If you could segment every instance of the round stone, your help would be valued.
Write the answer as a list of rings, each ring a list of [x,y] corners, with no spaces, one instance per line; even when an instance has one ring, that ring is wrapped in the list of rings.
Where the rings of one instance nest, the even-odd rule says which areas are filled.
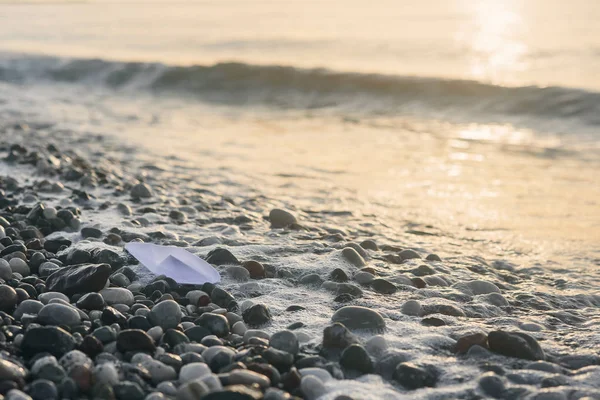
[[[266,324],[270,322],[272,317],[269,309],[266,305],[260,304],[256,304],[246,309],[243,313],[243,318],[245,323],[251,326],[258,326]]]
[[[260,263],[256,261],[247,261],[242,264],[242,266],[246,269],[247,269],[252,279],[261,279],[265,278],[265,271],[264,266]]]
[[[284,351],[294,355],[298,354],[299,348],[299,343],[295,333],[289,330],[284,330],[275,333],[272,335],[269,342],[270,346],[276,349]]]
[[[361,373],[366,374],[373,372],[373,364],[371,359],[365,348],[358,344],[353,344],[348,347],[342,352],[340,360],[340,365],[344,368],[357,371]]]
[[[272,209],[269,215],[269,220],[273,228],[284,228],[297,223],[297,219],[293,214],[288,211],[281,209]]]
[[[415,364],[408,362],[399,363],[395,370],[393,376],[396,381],[409,390],[413,390],[425,387],[434,387],[437,381],[437,375],[434,373],[433,368],[425,368],[417,366]]]
[[[363,258],[354,248],[350,247],[347,247],[342,250],[342,254],[343,258],[353,265],[358,268],[360,268],[366,265],[366,264]]]
[[[164,329],[164,330],[177,327],[181,321],[182,316],[182,312],[178,303],[173,300],[166,300],[160,302],[154,306],[148,315],[148,319],[153,325],[157,325]]]
[[[6,281],[12,278],[12,270],[8,262],[0,257],[0,279],[2,279]]]
[[[371,283],[371,288],[375,291],[382,294],[392,294],[396,292],[398,290],[396,286],[390,282],[385,279],[379,278],[374,280]]]
[[[37,315],[44,306],[40,301],[28,299],[21,302],[13,313],[13,317],[19,321],[24,314],[32,314]]]
[[[129,290],[124,288],[106,288],[100,291],[100,292],[106,304],[110,306],[116,304],[124,304],[128,306],[132,306],[135,301],[133,293]]]
[[[69,298],[65,295],[63,293],[57,292],[46,292],[44,293],[43,293],[38,296],[38,300],[42,302],[43,304],[47,304],[53,299],[60,299],[64,301],[69,302]]]
[[[84,295],[78,300],[76,304],[78,308],[86,310],[102,310],[105,306],[104,300],[101,294],[92,292],[93,293],[88,293]]]
[[[480,377],[478,385],[484,393],[494,398],[500,396],[505,389],[505,386],[502,378],[497,375],[493,372],[487,372]]]
[[[332,322],[339,322],[349,329],[374,330],[383,330],[386,326],[385,322],[381,315],[377,312],[367,308],[358,306],[345,306],[336,311],[332,317]]]
[[[8,312],[12,312],[17,304],[18,300],[18,296],[16,291],[11,287],[7,285],[0,285],[0,311]]]
[[[407,300],[403,305],[401,309],[401,312],[406,315],[413,316],[419,316],[421,313],[421,303],[415,300]]]
[[[307,400],[315,400],[317,399],[326,393],[326,389],[323,383],[320,379],[315,376],[308,375],[302,377],[300,387],[301,390]]]
[[[367,285],[371,283],[375,278],[375,276],[369,272],[361,271],[357,273],[356,273],[353,278],[356,282],[362,285]]]
[[[492,351],[506,356],[530,360],[534,361],[539,360],[544,360],[545,356],[544,352],[536,340],[536,339],[524,333],[520,332],[493,331],[488,334],[488,342],[489,346]]]
[[[130,193],[133,198],[149,198],[153,196],[152,190],[150,186],[144,183],[138,183],[131,188],[131,192]]]
[[[27,373],[25,369],[18,365],[6,360],[0,359],[0,381],[6,381],[4,380],[13,381],[18,381],[24,379]]]
[[[26,277],[30,275],[30,269],[26,262],[23,260],[17,257],[13,258],[9,261],[9,265],[13,273],[19,273],[21,276]]]
[[[194,363],[187,364],[182,367],[179,373],[179,382],[184,383],[188,382],[192,380],[205,377],[211,374],[212,372],[206,363],[196,362],[192,362]]]
[[[118,333],[117,340],[117,348],[122,354],[129,351],[136,352],[143,352],[152,353],[156,348],[153,340],[147,333],[142,330],[136,329],[125,329]]]
[[[494,284],[490,282],[482,280],[475,280],[473,281],[465,282],[455,285],[458,289],[463,291],[466,293],[474,295],[482,295],[492,293],[500,293],[500,289]]]
[[[52,303],[44,306],[38,313],[38,319],[42,324],[49,325],[56,325],[75,326],[81,324],[81,317],[75,308],[59,303]]]
[[[228,335],[230,331],[230,327],[226,317],[222,315],[213,313],[203,313],[195,322],[196,324],[209,330],[210,332],[218,337],[224,337]]]

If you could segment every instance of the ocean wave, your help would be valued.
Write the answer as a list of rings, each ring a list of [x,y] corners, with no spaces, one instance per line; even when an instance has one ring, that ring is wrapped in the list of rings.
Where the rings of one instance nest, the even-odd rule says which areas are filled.
[[[123,62],[98,59],[69,59],[42,56],[2,55],[0,59],[0,80],[12,83],[26,83],[39,80],[101,85],[116,89],[148,90],[179,95],[190,95],[210,101],[218,101],[230,104],[261,104],[290,108],[312,108],[368,104],[380,113],[413,110],[417,107],[448,110],[457,109],[505,115],[562,118],[574,118],[586,125],[600,125],[600,93],[565,87],[505,87],[475,81],[330,71],[326,69],[304,69],[291,66],[269,66],[230,62],[208,65],[176,66],[159,63]]]

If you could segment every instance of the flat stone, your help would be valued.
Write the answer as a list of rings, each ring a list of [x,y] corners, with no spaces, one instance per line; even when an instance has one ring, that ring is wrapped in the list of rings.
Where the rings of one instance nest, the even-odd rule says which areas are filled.
[[[65,295],[63,293],[57,292],[46,292],[44,293],[43,293],[38,296],[38,300],[42,302],[43,304],[47,304],[53,299],[60,299],[64,301],[69,302],[69,298]]]
[[[345,306],[336,311],[332,317],[332,322],[339,322],[349,329],[374,330],[383,330],[386,326],[385,322],[381,315],[377,312],[367,308],[358,306]]]
[[[49,291],[61,292],[68,296],[80,293],[98,292],[104,288],[109,277],[112,271],[110,265],[106,264],[85,265],[61,268],[48,277],[46,281],[46,285]]]
[[[422,257],[415,251],[410,249],[407,249],[403,250],[398,253],[399,257],[403,260],[414,259],[419,259]]]
[[[500,289],[494,284],[490,282],[482,280],[472,280],[474,281],[462,282],[453,286],[467,294],[476,295],[483,295],[491,293],[500,293]]]
[[[25,333],[21,345],[21,350],[25,357],[31,357],[40,353],[47,352],[57,357],[59,357],[75,348],[76,342],[72,335],[60,328],[52,326],[46,327],[37,327],[28,329]]]
[[[395,285],[385,279],[380,278],[373,280],[371,283],[371,288],[378,293],[383,294],[391,294],[395,293],[398,289]]]

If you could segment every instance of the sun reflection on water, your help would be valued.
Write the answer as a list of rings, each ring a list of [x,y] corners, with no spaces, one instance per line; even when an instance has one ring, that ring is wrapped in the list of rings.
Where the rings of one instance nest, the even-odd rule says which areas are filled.
[[[470,64],[470,73],[473,79],[487,80],[497,84],[514,84],[512,76],[515,72],[524,70],[528,68],[527,62],[525,58],[528,50],[527,46],[520,38],[526,29],[516,1],[506,0],[502,1],[490,0],[481,0],[479,1],[467,1],[463,3],[473,15],[473,25],[465,26],[464,30],[458,33],[456,37],[457,41],[467,48],[467,52],[472,54]]]

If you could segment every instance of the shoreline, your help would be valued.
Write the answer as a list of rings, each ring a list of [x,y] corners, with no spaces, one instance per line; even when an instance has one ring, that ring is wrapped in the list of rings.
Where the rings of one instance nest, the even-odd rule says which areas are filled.
[[[13,243],[2,249],[4,258],[21,259],[8,264],[12,272],[40,269],[46,260],[59,260],[41,270],[45,274],[67,266],[90,263],[97,265],[107,262],[112,268],[99,267],[88,275],[110,281],[117,290],[107,290],[92,281],[87,292],[104,291],[102,297],[75,292],[68,296],[45,295],[46,303],[36,301],[48,287],[48,277],[15,279],[3,276],[8,300],[2,300],[2,311],[13,316],[2,346],[8,353],[1,378],[24,392],[76,396],[127,397],[134,395],[153,400],[168,397],[185,400],[201,393],[209,398],[228,386],[250,398],[286,399],[284,392],[310,398],[415,398],[498,396],[506,398],[552,398],[550,392],[565,398],[600,397],[600,388],[593,382],[600,372],[600,359],[593,350],[597,345],[593,332],[599,320],[600,295],[571,293],[569,281],[538,266],[525,267],[460,257],[427,260],[429,249],[399,246],[378,235],[377,229],[340,225],[346,216],[309,215],[301,210],[291,210],[297,221],[284,214],[281,224],[267,218],[273,209],[288,208],[256,192],[240,194],[239,198],[226,198],[176,172],[147,164],[140,171],[135,152],[129,153],[113,139],[80,137],[70,142],[59,137],[51,148],[45,135],[12,127],[3,132],[3,154],[16,133],[25,146],[11,150],[13,161],[1,161],[0,176],[11,175],[16,181],[3,177],[5,236],[29,237],[29,251],[6,251]],[[122,251],[126,241],[138,240],[186,247],[216,265],[224,280],[215,293],[211,287],[182,287],[166,280],[159,283]],[[70,350],[32,363],[38,353],[57,350],[36,345],[49,331]],[[339,319],[349,326],[364,319],[375,330],[352,332],[332,323]],[[149,197],[132,197],[132,188],[140,183],[136,175],[144,178],[153,194]],[[63,377],[55,382],[39,374],[49,368]],[[58,331],[64,316],[71,333]],[[179,320],[174,326],[167,316],[180,313]],[[146,332],[128,332],[130,327],[147,327]],[[239,360],[248,368],[229,367]],[[185,344],[195,337],[203,344]],[[81,159],[68,151],[77,147]],[[294,324],[293,335],[283,329]],[[89,236],[82,241],[81,227]],[[64,292],[71,288],[54,284]],[[41,200],[44,210],[35,207]]]

